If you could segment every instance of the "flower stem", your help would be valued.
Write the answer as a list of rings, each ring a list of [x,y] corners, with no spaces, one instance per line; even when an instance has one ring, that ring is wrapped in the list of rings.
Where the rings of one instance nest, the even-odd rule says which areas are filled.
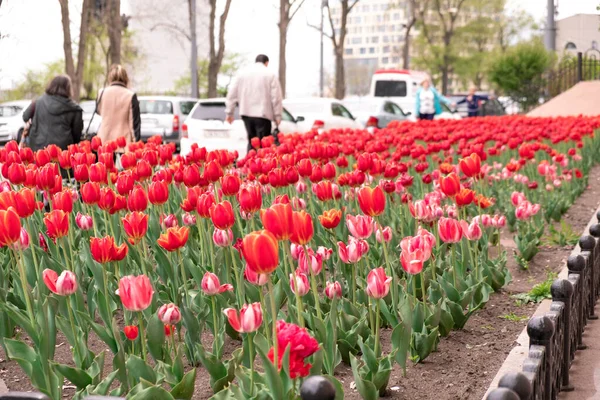
[[[452,266],[453,278],[454,287],[458,290],[457,285],[457,280],[456,265],[455,246],[454,244],[451,244],[451,262]]]
[[[75,323],[73,314],[72,309],[70,302],[70,295],[66,300],[69,318],[71,326],[73,337],[74,342],[73,344],[73,348],[75,357],[75,361],[76,365],[81,366],[83,363],[83,358],[79,353],[78,347],[77,344],[77,336],[75,327]]]
[[[317,316],[321,321],[322,319],[322,315],[320,307],[320,301],[315,278],[314,272],[313,272],[311,267],[309,267],[310,274],[311,286],[313,293],[315,304],[315,305],[317,312]]]
[[[253,397],[254,389],[254,357],[253,338],[251,334],[248,334],[247,338],[248,342],[249,355],[250,371],[250,397]]]
[[[142,352],[141,357],[145,362],[146,360],[146,350],[145,335],[144,320],[143,313],[140,311],[138,314],[139,323],[140,327],[140,331],[141,349]],[[173,332],[171,332],[171,335],[173,335]]]
[[[353,306],[356,306],[356,269],[358,265],[358,263],[356,264],[351,264],[352,270],[352,300]]]
[[[297,306],[298,324],[300,327],[304,327],[304,321],[302,313],[303,311],[303,306],[301,298],[297,292],[296,290],[295,297]],[[291,254],[290,248],[288,246],[284,246],[284,252],[288,261],[292,266],[293,264],[293,260]],[[293,272],[294,284],[296,277],[295,272]],[[284,262],[285,264],[285,260],[284,258]]]
[[[277,313],[275,300],[274,295],[274,291],[272,281],[273,280],[269,279],[268,283],[270,302],[271,303],[272,321],[273,344],[274,354],[273,362],[277,370],[279,366],[278,357],[278,349],[277,326]]]
[[[210,297],[212,298],[211,299],[213,318],[213,341],[215,345],[216,353],[217,358],[221,359],[221,354],[220,347],[217,342],[218,338],[218,318],[217,313],[215,296],[214,295]]]
[[[261,309],[266,310],[267,308],[266,309],[267,306],[264,297],[263,290],[262,286],[259,286],[259,296],[261,307]],[[266,337],[268,343],[271,339],[270,338],[270,333],[269,329],[265,329]]]
[[[236,283],[236,295],[240,308],[244,304],[245,300],[245,292],[244,283],[241,279],[239,272],[236,267],[234,250],[232,245],[229,246],[229,251],[231,259],[231,268],[233,269]]]
[[[413,294],[414,296],[416,301],[419,301],[417,294],[416,276],[417,275],[413,275],[412,274],[411,279]]]
[[[379,335],[380,329],[380,299],[377,299],[375,321],[376,321],[375,326],[375,343],[374,347],[375,355],[378,359],[379,357],[381,352],[380,351],[380,333]]]
[[[14,251],[14,255],[17,261],[19,269],[21,284],[26,303],[26,305],[30,320],[31,324],[34,325],[36,321],[33,313],[33,309],[31,304],[31,300],[28,293],[30,293],[26,275],[25,270],[22,259],[22,252],[17,253],[17,251]]]
[[[189,301],[188,292],[186,288],[186,280],[187,282],[186,275],[185,266],[183,260],[180,249],[177,249],[178,258],[180,262],[180,272],[182,280],[182,303],[185,303],[186,307],[189,306]]]

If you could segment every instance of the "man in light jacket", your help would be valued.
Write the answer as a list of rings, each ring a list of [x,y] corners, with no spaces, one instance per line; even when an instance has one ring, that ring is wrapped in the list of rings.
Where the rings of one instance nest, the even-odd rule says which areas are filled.
[[[248,137],[248,150],[252,149],[251,140],[255,137],[261,139],[271,134],[272,120],[277,126],[281,123],[282,109],[282,91],[277,76],[268,69],[269,59],[265,54],[256,56],[255,64],[241,71],[233,82],[228,92],[226,102],[226,122],[233,123],[235,107],[239,105],[239,114],[244,122]]]

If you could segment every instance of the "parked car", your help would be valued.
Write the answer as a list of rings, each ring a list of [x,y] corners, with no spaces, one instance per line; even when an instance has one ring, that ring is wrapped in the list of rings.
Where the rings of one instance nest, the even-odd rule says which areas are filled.
[[[161,136],[164,142],[174,142],[179,145],[182,132],[181,125],[192,109],[199,99],[172,96],[138,96],[140,106],[141,120],[141,139],[144,141],[153,136]]]
[[[429,76],[426,72],[411,70],[387,69],[382,69],[375,71],[371,79],[370,96],[375,97],[384,98],[394,102],[400,106],[405,111],[413,111],[416,103],[416,94],[420,83]]]
[[[442,113],[435,115],[434,119],[438,120],[439,119],[449,119],[458,120],[462,119],[462,117],[459,112],[455,109],[451,109],[449,106],[444,103],[441,103]]]
[[[506,115],[505,109],[500,101],[496,98],[492,98],[481,102],[478,116],[487,116]],[[457,112],[465,119],[468,115],[468,107],[466,103],[461,104],[457,104]],[[457,103],[465,98],[468,94],[459,93],[448,96],[453,102]],[[477,95],[484,95],[488,96],[489,94],[485,92],[476,92]]]
[[[83,101],[79,104],[83,111],[82,115],[83,121],[83,134],[87,134],[91,136],[96,135],[100,127],[102,117],[99,114],[95,113],[96,109],[96,101],[92,100],[87,101]]]
[[[349,128],[360,129],[364,127],[356,120],[352,114],[339,100],[328,98],[306,98],[304,99],[289,99],[283,100],[283,106],[297,118],[299,131],[304,132],[315,129],[320,132],[334,128]]]
[[[363,128],[371,129],[378,128],[385,128],[390,122],[407,120],[411,116],[412,112],[404,112],[400,106],[393,102],[384,98],[364,97],[347,98],[343,102],[345,106],[349,109]]]
[[[18,101],[13,101],[0,103],[0,143],[5,143],[13,140],[20,141],[23,130],[25,124],[22,117],[24,112],[30,104],[31,100],[20,100]]]
[[[235,109],[233,124],[225,123],[225,98],[216,98],[214,99],[203,99],[197,102],[182,125],[181,154],[186,156],[191,150],[192,144],[196,143],[200,146],[210,150],[224,149],[238,152],[240,159],[246,155],[248,142],[245,126],[238,113],[238,108]],[[279,129],[281,133],[295,133],[299,131],[296,119],[284,108]]]

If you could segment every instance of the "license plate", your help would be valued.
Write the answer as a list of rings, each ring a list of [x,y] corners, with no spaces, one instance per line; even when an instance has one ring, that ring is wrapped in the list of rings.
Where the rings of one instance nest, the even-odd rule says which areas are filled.
[[[204,132],[204,136],[208,138],[229,138],[229,132],[224,130],[205,130]]]

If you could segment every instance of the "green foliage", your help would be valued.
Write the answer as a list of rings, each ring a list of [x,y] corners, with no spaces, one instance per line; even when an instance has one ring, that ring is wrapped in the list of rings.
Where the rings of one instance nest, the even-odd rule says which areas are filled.
[[[10,101],[10,100],[33,99],[42,94],[50,80],[55,76],[64,72],[64,62],[61,60],[43,65],[43,69],[35,70],[31,69],[26,71],[22,81],[12,90],[7,92],[6,95],[5,100]]]
[[[521,322],[526,320],[530,318],[529,317],[525,315],[526,316],[520,316],[513,313],[515,312],[511,312],[509,313],[498,317],[509,321],[516,322]]]
[[[551,298],[551,288],[552,284],[557,277],[557,273],[548,273],[547,278],[544,282],[537,284],[527,293],[522,293],[514,295],[513,297],[522,303],[526,304],[529,303],[537,303],[542,301],[545,299]]]
[[[544,82],[543,77],[543,73],[552,65],[553,59],[552,54],[547,51],[539,40],[534,40],[530,42],[517,44],[495,58],[489,70],[489,79],[494,84],[513,100],[521,105],[523,109],[528,109],[538,104],[540,89]]]
[[[242,65],[243,60],[241,55],[237,53],[231,53],[229,54],[225,54],[219,74],[220,80],[217,90],[219,96],[226,96],[228,88],[233,78]],[[200,97],[206,97],[208,88],[208,75],[209,59],[200,59],[198,62],[198,77]],[[191,95],[191,74],[188,72],[175,81],[173,92],[173,94],[182,95]]]
[[[560,229],[557,229],[552,225],[549,226],[550,233],[547,236],[544,241],[544,243],[550,245],[563,246],[570,245],[572,246],[577,244],[579,239],[579,234],[573,231],[572,226],[567,223],[563,220],[560,224]]]

